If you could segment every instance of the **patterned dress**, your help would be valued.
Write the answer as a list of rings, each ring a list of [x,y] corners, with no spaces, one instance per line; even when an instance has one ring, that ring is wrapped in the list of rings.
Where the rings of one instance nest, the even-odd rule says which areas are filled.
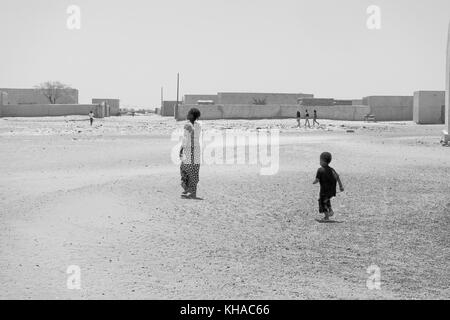
[[[195,195],[197,190],[197,185],[199,181],[199,173],[201,158],[201,147],[200,143],[201,131],[201,124],[196,120],[193,125],[189,120],[184,126],[184,130],[182,144],[182,158],[180,167],[181,181],[181,185],[185,191]]]

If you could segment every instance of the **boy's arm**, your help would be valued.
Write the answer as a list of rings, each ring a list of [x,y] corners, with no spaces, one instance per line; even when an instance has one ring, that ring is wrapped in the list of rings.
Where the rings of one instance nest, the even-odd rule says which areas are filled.
[[[183,148],[184,150],[183,146],[181,146],[179,154],[179,157],[182,158],[183,154]]]
[[[337,181],[341,192],[345,191],[344,190],[344,188],[339,175],[336,171],[333,170],[334,172],[335,177]]]
[[[320,167],[317,171],[315,179],[313,182],[313,184],[316,184],[320,182],[319,178],[320,176]]]

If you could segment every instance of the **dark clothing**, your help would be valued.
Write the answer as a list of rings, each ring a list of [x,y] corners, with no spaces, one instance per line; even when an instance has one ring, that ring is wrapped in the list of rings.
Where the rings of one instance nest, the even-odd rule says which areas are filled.
[[[305,117],[308,118],[309,118],[309,114],[310,113],[306,112]]]
[[[317,112],[314,112],[313,117],[314,120],[317,119]]]
[[[319,202],[319,212],[322,213],[328,213],[332,210],[330,198],[329,198],[325,196],[320,195],[318,202]]]
[[[92,127],[93,122],[93,118],[90,118],[90,124]]]
[[[297,118],[300,118],[301,116],[300,112],[298,110],[297,112]]]
[[[323,197],[330,199],[336,195],[337,174],[336,173],[334,169],[328,166],[324,167],[320,167],[317,171],[316,178],[319,180],[320,184],[320,196]]]
[[[181,179],[181,185],[184,190],[192,194],[196,194],[197,189],[197,185],[199,181],[199,174],[200,164],[189,164],[181,163],[180,169]]]

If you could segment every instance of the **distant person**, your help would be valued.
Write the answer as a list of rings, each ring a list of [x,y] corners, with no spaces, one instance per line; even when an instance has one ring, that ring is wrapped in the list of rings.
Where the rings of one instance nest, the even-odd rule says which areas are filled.
[[[314,127],[316,123],[320,128],[320,125],[317,121],[317,112],[315,109],[313,112],[313,127]]]
[[[298,109],[296,116],[299,129],[301,126],[301,114],[299,110]]]
[[[93,124],[94,118],[94,114],[92,110],[89,112],[89,117],[91,127]]]
[[[181,176],[181,185],[184,190],[182,193],[182,197],[188,199],[197,199],[197,185],[199,181],[199,174],[201,154],[200,146],[201,126],[198,120],[201,114],[197,108],[191,108],[187,115],[187,122],[184,126],[184,130],[182,144],[179,155],[181,160],[180,172]]]
[[[320,156],[320,163],[321,167],[317,170],[316,177],[313,183],[314,184],[320,183],[319,204],[319,212],[324,214],[325,216],[323,220],[329,221],[329,217],[334,215],[331,205],[331,198],[336,196],[336,183],[338,183],[341,192],[343,192],[344,188],[339,176],[335,170],[329,166],[332,159],[331,153],[327,152],[323,152]]]
[[[310,124],[309,118],[309,114],[308,110],[305,110],[305,129],[307,124],[309,128],[311,127]]]

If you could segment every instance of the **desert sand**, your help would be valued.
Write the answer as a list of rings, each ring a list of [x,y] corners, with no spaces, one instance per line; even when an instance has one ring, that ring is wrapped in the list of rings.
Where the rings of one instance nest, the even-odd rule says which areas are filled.
[[[205,165],[201,167],[198,195],[204,200],[182,200],[178,165],[171,162],[170,153],[176,142],[170,140],[170,134],[183,124],[172,119],[152,116],[128,116],[97,119],[91,129],[87,117],[21,118],[0,118],[0,299],[373,299],[450,299],[450,148],[441,146],[439,140],[443,125],[419,126],[411,122],[371,123],[321,120],[322,129],[295,129],[296,120],[222,120],[202,122],[205,130],[232,128],[247,131],[280,128],[280,167],[277,175],[261,176],[256,165]],[[334,219],[343,223],[324,224],[316,223],[318,187],[312,185],[321,151],[330,151],[334,157],[332,165],[341,175],[346,190],[331,201],[336,213]],[[71,264],[81,268],[81,290],[68,289],[66,270]],[[367,267],[377,265],[381,273],[381,290],[369,290],[366,284],[368,278]]]

